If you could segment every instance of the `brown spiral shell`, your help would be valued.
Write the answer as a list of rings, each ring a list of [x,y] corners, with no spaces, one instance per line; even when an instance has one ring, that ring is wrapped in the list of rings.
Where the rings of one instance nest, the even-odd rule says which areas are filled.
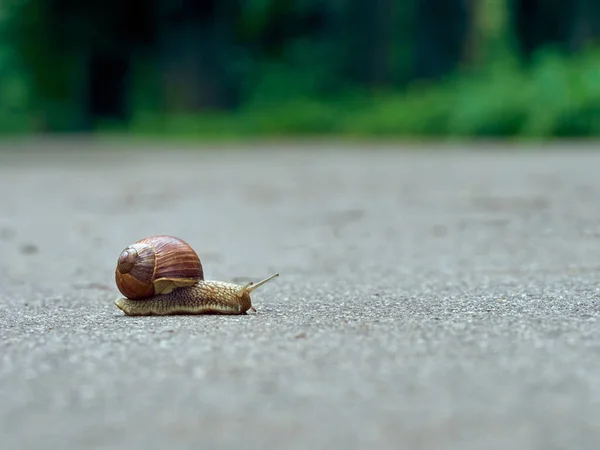
[[[144,238],[129,246],[123,250],[118,259],[115,275],[116,284],[120,292],[126,297],[133,300],[145,299],[164,292],[168,292],[175,287],[189,286],[204,278],[203,267],[197,254],[189,244],[178,238],[166,235],[158,235]]]

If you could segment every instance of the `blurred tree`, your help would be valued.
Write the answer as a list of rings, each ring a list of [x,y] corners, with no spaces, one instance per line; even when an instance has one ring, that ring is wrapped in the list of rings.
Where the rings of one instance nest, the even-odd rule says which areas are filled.
[[[262,2],[255,2],[263,5],[262,12],[262,17],[255,22],[252,27],[254,31],[252,38],[258,46],[260,57],[280,59],[284,58],[288,45],[295,40],[308,37],[325,38],[328,30],[333,26],[334,16],[333,10],[317,1],[277,0]]]
[[[132,81],[130,75],[134,57],[141,47],[148,45],[152,40],[149,14],[145,7],[147,3],[142,0],[119,1],[113,0],[104,3],[61,0],[56,0],[55,16],[69,34],[67,38],[69,45],[73,45],[79,56],[85,56],[79,60],[84,66],[80,71],[88,77],[82,84],[82,97],[87,100],[86,112],[92,123],[97,119],[127,120],[131,111],[128,102],[129,91]]]
[[[414,38],[414,77],[421,79],[438,78],[454,70],[464,57],[470,30],[470,7],[469,0],[417,0],[417,5],[415,13],[416,30]]]
[[[509,9],[511,11],[512,23],[517,40],[519,50],[527,61],[539,50],[551,47],[564,53],[569,53],[580,50],[586,44],[597,39],[600,34],[600,6],[598,0],[574,0],[567,2],[560,0],[510,0]]]
[[[395,11],[402,3],[392,0],[372,0],[366,2],[362,0],[350,0],[347,6],[347,14],[345,43],[341,45],[341,49],[346,48],[344,65],[351,80],[363,86],[371,86],[386,85],[392,80],[391,65],[391,55],[390,50],[392,43],[391,35],[394,25]]]
[[[507,26],[507,0],[487,0],[483,2],[479,0],[468,0],[468,11],[469,33],[465,43],[463,64],[468,67],[482,67],[506,56],[512,51],[510,31]]]
[[[44,116],[43,120],[50,129],[91,129],[99,118],[125,119],[128,115],[127,95],[130,81],[128,77],[132,58],[140,45],[147,45],[151,39],[147,3],[142,0],[107,0],[103,3],[91,0],[29,0],[12,3],[11,18],[7,33],[12,39],[32,77],[34,89]]]
[[[513,8],[515,33],[517,37],[520,50],[526,58],[530,58],[536,50],[550,45],[563,48],[568,41],[571,28],[574,20],[575,2],[565,2],[561,0],[514,0]]]
[[[244,50],[245,65],[239,75],[245,86],[246,97],[252,101],[276,101],[286,98],[305,95],[320,96],[336,85],[332,80],[339,84],[341,80],[340,75],[337,71],[341,57],[336,39],[339,28],[339,15],[335,2],[323,4],[316,0],[254,0],[245,3],[238,29],[238,46]]]
[[[164,105],[167,111],[192,111],[227,108],[237,104],[239,97],[238,84],[231,69],[232,63],[237,57],[235,42],[236,26],[240,12],[239,0],[205,0],[201,1],[187,0],[157,0],[155,5],[146,3],[146,8],[154,9],[154,29],[157,47],[156,58],[162,84]]]
[[[578,0],[575,5],[575,10],[574,14],[575,18],[574,23],[571,29],[571,50],[578,50],[598,41],[600,37],[600,1],[596,0]]]

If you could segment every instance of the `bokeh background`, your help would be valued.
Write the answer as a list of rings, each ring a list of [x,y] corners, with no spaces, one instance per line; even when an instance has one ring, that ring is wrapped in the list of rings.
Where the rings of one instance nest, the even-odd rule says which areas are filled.
[[[5,0],[0,7],[0,131],[5,134],[98,132],[206,138],[244,136],[312,136],[321,135],[383,137],[541,138],[588,137],[600,134],[600,3],[596,0],[288,0]]]

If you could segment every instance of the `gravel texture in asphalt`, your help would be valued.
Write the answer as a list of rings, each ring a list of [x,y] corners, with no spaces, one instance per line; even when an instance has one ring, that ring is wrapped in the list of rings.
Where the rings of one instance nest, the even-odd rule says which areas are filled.
[[[598,449],[600,440],[600,153],[567,146],[543,151],[494,148],[379,149],[372,146],[276,146],[218,150],[155,145],[150,149],[82,142],[77,144],[35,143],[0,150],[0,432],[2,449],[241,449],[371,449],[510,450]],[[171,234],[187,240],[200,254],[207,278],[244,283],[278,272],[282,275],[252,294],[257,312],[244,316],[126,317],[115,306],[114,266],[123,247],[151,234]]]

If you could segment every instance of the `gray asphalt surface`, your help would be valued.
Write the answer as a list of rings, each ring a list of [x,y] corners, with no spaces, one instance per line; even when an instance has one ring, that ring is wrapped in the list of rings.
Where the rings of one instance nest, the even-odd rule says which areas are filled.
[[[600,154],[566,146],[545,151],[494,148],[410,150],[368,147],[260,147],[194,152],[182,144],[128,152],[120,144],[40,143],[0,148],[0,445],[2,449],[251,449],[598,449],[600,440]],[[170,233],[188,241],[200,253],[207,278],[245,283],[279,271],[282,276],[253,295],[257,313],[241,317],[189,317],[127,318],[115,306],[113,271],[121,249],[148,234]]]

